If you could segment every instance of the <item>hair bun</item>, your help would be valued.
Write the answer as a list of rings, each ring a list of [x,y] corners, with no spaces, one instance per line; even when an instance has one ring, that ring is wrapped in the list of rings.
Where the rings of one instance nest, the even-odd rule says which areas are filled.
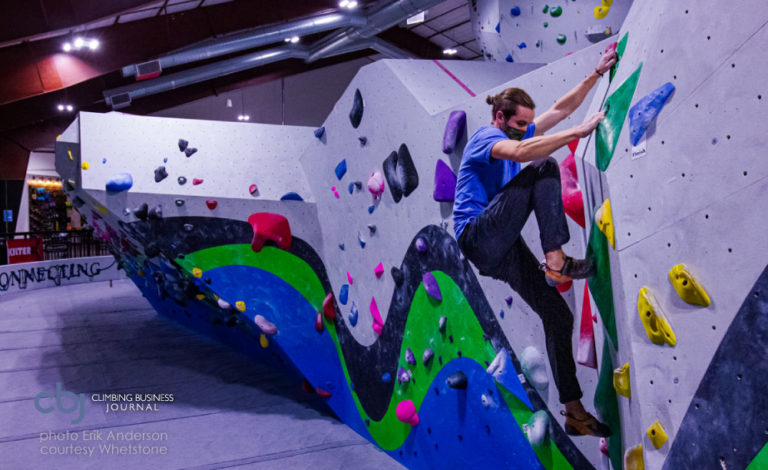
[[[486,103],[490,105],[492,105],[494,102],[494,97],[491,97],[489,94],[486,98]]]

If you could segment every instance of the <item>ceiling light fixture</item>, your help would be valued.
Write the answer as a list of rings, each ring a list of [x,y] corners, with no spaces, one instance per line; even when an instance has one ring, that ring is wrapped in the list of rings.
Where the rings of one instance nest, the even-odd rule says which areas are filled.
[[[453,55],[457,53],[457,51],[458,50],[449,48],[450,49],[444,49],[443,54],[446,55]]]
[[[63,44],[62,48],[64,52],[69,52],[72,50],[72,46],[71,43],[67,42]]]
[[[74,41],[74,45],[75,49],[81,49],[85,44],[85,40],[81,37],[77,37]]]
[[[89,41],[88,48],[93,51],[99,48],[100,42],[96,39],[92,39]]]
[[[297,36],[295,36],[291,38],[290,42],[294,44],[299,42],[300,38]]]

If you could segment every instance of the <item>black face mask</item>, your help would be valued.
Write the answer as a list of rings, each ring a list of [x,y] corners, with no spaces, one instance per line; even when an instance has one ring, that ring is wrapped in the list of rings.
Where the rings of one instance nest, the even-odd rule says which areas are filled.
[[[522,130],[511,127],[508,126],[506,130],[504,130],[505,133],[509,139],[514,140],[522,140],[522,139],[525,135],[527,131],[528,130]]]

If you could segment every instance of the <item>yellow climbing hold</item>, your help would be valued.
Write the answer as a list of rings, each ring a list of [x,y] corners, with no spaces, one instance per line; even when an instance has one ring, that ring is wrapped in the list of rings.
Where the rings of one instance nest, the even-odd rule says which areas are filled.
[[[142,276],[144,276],[144,274],[143,270],[139,268],[137,271],[137,275]]]
[[[614,370],[613,375],[613,385],[615,390],[618,394],[631,399],[631,393],[629,371],[629,363],[625,363],[624,365]]]
[[[652,292],[648,287],[645,286],[640,289],[638,296],[638,311],[645,330],[650,340],[655,344],[662,344],[666,343],[674,347],[676,344],[676,337],[663,312],[660,305],[656,300]]]
[[[72,161],[74,160],[71,150],[67,150],[68,155],[70,160]]]
[[[83,170],[88,170],[89,168],[89,164],[86,160],[85,162],[83,162],[81,166]]]
[[[607,29],[606,27],[605,34],[607,35],[611,35],[612,33],[611,29],[609,26]]]
[[[108,212],[108,211],[104,206],[99,204],[97,207],[97,210],[102,213],[105,214],[109,213]]]
[[[643,449],[642,444],[637,445],[639,446],[627,450],[624,456],[624,470],[644,470],[644,460],[642,451]]]
[[[235,305],[236,305],[237,310],[243,312],[246,310],[246,306],[244,302],[242,301],[237,301]]]
[[[610,201],[607,198],[595,214],[595,220],[600,231],[605,235],[611,246],[615,249],[615,234]]]
[[[594,12],[594,17],[599,20],[600,19],[604,19],[607,15],[609,12],[609,7],[607,7],[602,5],[600,6],[595,7]]]
[[[59,140],[60,139],[62,135],[60,133],[56,138],[56,140]]]
[[[667,442],[668,438],[666,433],[658,420],[657,420],[648,428],[647,433],[648,437],[655,449],[659,449]]]
[[[612,6],[613,0],[601,0],[602,5],[608,7]]]
[[[201,269],[195,267],[194,269],[193,267],[192,273],[194,277],[198,278],[202,277],[202,273],[203,273]]]
[[[707,293],[685,264],[677,264],[670,270],[668,275],[669,279],[679,296],[688,304],[704,306],[709,306],[711,302]]]
[[[267,348],[269,344],[269,342],[265,335],[262,333],[260,336],[259,341],[262,348]]]
[[[205,299],[205,295],[203,294],[197,294],[196,297],[198,300],[203,300]]]

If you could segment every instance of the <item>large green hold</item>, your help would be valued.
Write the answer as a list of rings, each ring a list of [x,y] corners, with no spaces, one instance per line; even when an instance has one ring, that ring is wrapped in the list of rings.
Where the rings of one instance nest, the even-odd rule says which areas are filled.
[[[587,250],[587,257],[595,261],[596,267],[596,271],[594,275],[588,279],[588,285],[594,299],[607,333],[615,349],[618,349],[617,336],[611,280],[610,263],[608,246],[608,242],[604,234],[599,229],[593,215],[593,220]]]
[[[594,398],[594,406],[598,413],[600,419],[611,428],[612,433],[608,440],[608,447],[610,460],[614,469],[619,469],[623,468],[622,456],[623,458],[620,416],[617,396],[613,387],[613,374],[614,366],[611,356],[611,349],[608,342],[604,342],[601,364],[600,375]]]
[[[627,80],[619,86],[617,90],[608,97],[605,104],[606,115],[604,120],[600,122],[597,128],[596,143],[596,165],[601,171],[605,171],[609,165],[613,155],[634,94],[643,64],[641,63],[638,67]]]

